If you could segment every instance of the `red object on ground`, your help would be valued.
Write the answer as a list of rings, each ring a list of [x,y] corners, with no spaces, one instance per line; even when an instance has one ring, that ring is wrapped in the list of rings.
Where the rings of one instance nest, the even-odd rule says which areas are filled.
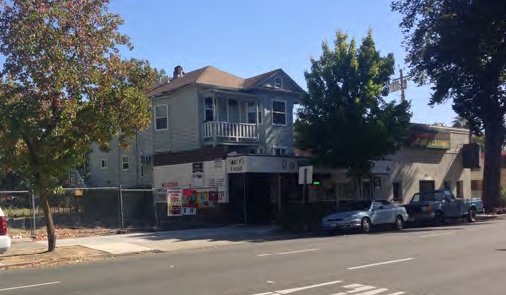
[[[7,224],[6,219],[3,215],[1,218],[0,216],[0,236],[4,236],[7,235]]]

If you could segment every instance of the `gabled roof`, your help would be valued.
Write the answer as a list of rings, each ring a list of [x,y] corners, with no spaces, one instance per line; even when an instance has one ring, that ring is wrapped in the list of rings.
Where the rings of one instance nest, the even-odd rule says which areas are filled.
[[[195,84],[219,87],[220,88],[235,90],[246,90],[257,85],[259,83],[278,73],[283,71],[279,69],[272,71],[246,79],[236,76],[211,66],[206,66],[206,67],[195,70],[186,74],[182,77],[176,79],[172,79],[168,82],[160,85],[151,90],[148,94],[148,97],[152,97],[158,95],[174,91],[186,86]]]

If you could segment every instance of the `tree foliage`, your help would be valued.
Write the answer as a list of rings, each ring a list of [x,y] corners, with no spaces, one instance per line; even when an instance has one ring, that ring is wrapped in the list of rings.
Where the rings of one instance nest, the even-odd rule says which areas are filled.
[[[358,47],[354,38],[349,43],[347,34],[337,31],[333,49],[326,41],[322,45],[322,53],[319,59],[311,59],[311,70],[305,72],[308,90],[308,94],[302,101],[297,120],[295,124],[297,145],[302,149],[310,150],[314,156],[317,163],[332,167],[343,167],[349,169],[350,176],[358,178],[370,173],[370,161],[379,159],[398,150],[406,140],[411,116],[408,102],[387,102],[381,97],[388,94],[390,78],[394,71],[394,58],[392,54],[383,57],[376,49],[371,31]]]
[[[477,136],[485,132],[485,156],[484,189],[485,205],[489,210],[498,204],[500,192],[500,164],[501,148],[505,138],[504,116],[506,112],[506,0],[476,0],[472,1],[450,0],[397,0],[392,3],[392,9],[404,15],[400,25],[405,35],[408,54],[407,62],[411,65],[413,78],[421,84],[432,82],[431,104],[438,104],[452,99],[454,111],[467,121],[468,125]]]
[[[27,181],[32,190],[41,197],[46,218],[50,251],[55,250],[55,234],[47,198],[70,169],[83,163],[93,141],[99,143],[103,149],[109,148],[111,140],[118,135],[120,128],[125,134],[119,137],[125,146],[125,137],[133,136],[137,130],[146,128],[150,121],[150,102],[145,94],[156,75],[147,62],[124,61],[119,53],[120,48],[132,49],[129,38],[118,31],[118,27],[124,23],[119,16],[108,12],[109,0],[80,1],[76,0],[0,0],[0,53],[6,57],[0,76],[0,154],[5,155],[3,163],[3,171],[13,171]]]

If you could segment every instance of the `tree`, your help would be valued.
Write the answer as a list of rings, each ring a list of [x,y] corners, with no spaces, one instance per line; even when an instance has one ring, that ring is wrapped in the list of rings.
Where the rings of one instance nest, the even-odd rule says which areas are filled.
[[[460,116],[456,116],[452,122],[452,127],[459,128],[469,128],[468,123],[466,119]]]
[[[431,105],[443,103],[452,99],[454,111],[468,122],[470,129],[477,135],[485,134],[485,157],[483,197],[486,210],[493,210],[500,202],[500,174],[501,152],[505,137],[504,117],[506,108],[506,0],[482,0],[470,1],[448,0],[395,0],[392,4],[393,11],[399,12],[404,16],[399,26],[403,29],[408,55],[407,61],[411,68],[411,74],[419,84],[432,83]]]
[[[314,156],[314,161],[325,166],[347,168],[351,177],[358,179],[370,173],[370,161],[379,159],[400,149],[407,139],[410,117],[409,102],[386,102],[381,96],[388,94],[390,78],[394,71],[394,58],[392,53],[382,57],[376,49],[371,30],[358,48],[354,38],[348,43],[348,36],[338,30],[333,49],[325,41],[322,45],[322,54],[319,59],[311,59],[311,70],[304,73],[307,82],[308,94],[302,101],[295,126],[297,144],[301,149],[310,150]]]
[[[118,28],[124,21],[118,16],[108,12],[109,0],[76,1],[68,0],[0,0],[0,53],[6,57],[0,76],[0,154],[6,155],[2,163],[4,171],[11,171],[25,179],[32,191],[41,197],[48,235],[48,251],[54,251],[56,239],[48,199],[51,193],[59,188],[59,184],[69,170],[82,164],[93,142],[99,143],[102,149],[107,150],[113,138],[119,136],[123,148],[127,148],[125,138],[133,136],[138,129],[146,128],[150,121],[150,102],[145,94],[154,78],[154,72],[147,62],[139,63],[123,60],[119,52],[120,47],[132,48],[128,37],[118,32]],[[123,134],[118,135],[121,127]]]

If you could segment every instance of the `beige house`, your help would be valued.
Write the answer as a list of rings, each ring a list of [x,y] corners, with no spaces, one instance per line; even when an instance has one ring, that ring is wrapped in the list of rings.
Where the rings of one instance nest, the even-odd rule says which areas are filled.
[[[318,169],[320,185],[310,187],[309,201],[332,201],[347,199],[387,199],[406,204],[416,192],[447,188],[451,189],[455,196],[467,198],[474,196],[471,192],[471,170],[463,167],[462,147],[469,142],[469,131],[465,129],[413,124],[410,136],[410,144],[393,155],[385,157],[383,161],[374,161],[371,178],[363,179],[359,185],[347,177],[345,170],[332,170]]]

